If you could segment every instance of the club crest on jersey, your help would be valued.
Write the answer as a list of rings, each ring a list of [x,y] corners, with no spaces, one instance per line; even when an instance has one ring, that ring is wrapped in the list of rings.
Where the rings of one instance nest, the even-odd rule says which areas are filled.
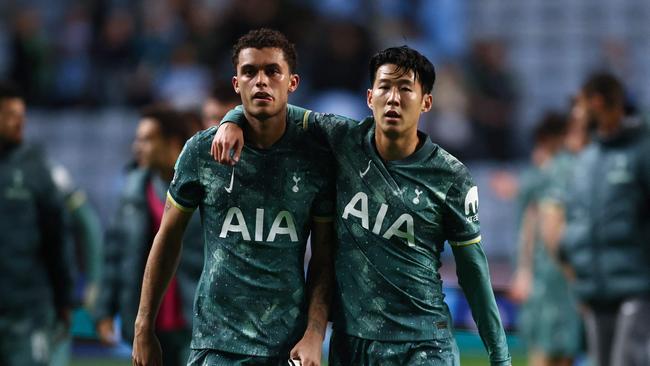
[[[415,246],[414,223],[413,217],[409,213],[404,213],[397,218],[384,232],[382,237],[389,240],[394,236],[405,239],[410,247]],[[361,225],[365,230],[370,230],[370,221],[368,205],[368,196],[363,192],[358,192],[353,196],[345,207],[342,216],[343,219],[348,220],[349,216],[353,216],[361,220]],[[382,203],[376,215],[371,232],[378,235],[382,233],[382,227],[389,207],[386,203]]]
[[[416,197],[414,197],[412,201],[414,205],[419,205],[420,201],[420,195],[424,192],[422,191],[421,191],[416,188],[415,191]]]
[[[468,221],[473,222],[478,221],[478,209],[479,205],[478,190],[477,186],[472,186],[469,190],[466,195],[464,205],[464,211]]]
[[[294,173],[292,178],[295,184],[294,185],[292,188],[292,190],[294,193],[298,193],[299,192],[299,188],[298,183],[300,182],[301,178],[296,176],[296,174]]]

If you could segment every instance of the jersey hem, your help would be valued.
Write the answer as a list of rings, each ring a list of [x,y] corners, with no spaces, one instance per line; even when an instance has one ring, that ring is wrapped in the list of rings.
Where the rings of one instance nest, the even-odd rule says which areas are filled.
[[[183,212],[190,213],[194,212],[195,208],[192,208],[186,207],[177,202],[172,196],[170,192],[168,190],[167,195],[168,200],[169,198],[170,203],[178,209]]]

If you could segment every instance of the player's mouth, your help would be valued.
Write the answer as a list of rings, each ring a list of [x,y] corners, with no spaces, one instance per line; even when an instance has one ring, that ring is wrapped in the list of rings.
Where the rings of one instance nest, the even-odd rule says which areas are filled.
[[[384,114],[386,121],[396,121],[400,119],[401,118],[401,114],[395,110],[389,110]]]
[[[265,92],[258,92],[253,95],[253,100],[258,101],[271,102],[273,101],[273,97],[269,94]]]

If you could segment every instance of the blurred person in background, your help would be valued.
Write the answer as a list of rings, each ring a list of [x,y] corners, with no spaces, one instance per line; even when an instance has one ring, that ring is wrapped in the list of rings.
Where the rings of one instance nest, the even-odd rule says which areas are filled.
[[[84,191],[75,184],[69,172],[63,165],[56,163],[50,163],[51,175],[59,191],[63,197],[68,220],[68,228],[73,244],[74,266],[73,275],[75,288],[80,288],[82,293],[74,295],[74,303],[75,307],[80,305],[87,311],[92,314],[98,293],[101,270],[103,262],[103,234],[101,224],[97,213],[88,200]],[[50,363],[51,366],[61,366],[69,364],[69,360],[72,340],[68,333],[68,337],[61,337],[57,339]]]
[[[466,66],[466,73],[465,78],[470,98],[469,108],[469,116],[473,124],[474,132],[474,143],[481,148],[481,155],[477,158],[502,161],[510,159],[514,156],[513,138],[514,124],[514,114],[518,96],[516,88],[514,76],[507,65],[505,44],[497,40],[480,40],[475,43]]]
[[[0,305],[0,364],[12,366],[47,365],[51,356],[53,342],[66,335],[69,329],[72,294],[71,254],[65,238],[65,215],[62,198],[52,178],[50,169],[41,151],[23,142],[23,136],[26,108],[24,99],[15,88],[4,83],[0,88],[0,291],[2,298]]]
[[[210,94],[203,104],[202,109],[202,121],[204,129],[218,125],[221,120],[228,111],[238,105],[241,101],[240,96],[234,91],[230,81],[222,80],[215,83]]]
[[[129,172],[117,212],[113,219],[107,232],[105,254],[106,262],[95,314],[98,334],[101,340],[108,344],[114,344],[116,339],[114,317],[119,314],[121,319],[121,336],[130,343],[134,340],[133,333],[145,263],[149,254],[153,238],[161,222],[166,194],[174,173],[174,164],[191,132],[191,128],[181,114],[165,107],[152,106],[143,110],[137,129],[134,150],[138,167]],[[185,249],[176,273],[162,302],[161,310],[155,321],[155,330],[164,351],[164,365],[184,365],[188,358],[191,335],[192,310],[194,294],[203,265],[203,244],[201,226],[198,215],[193,215],[183,239]]]
[[[518,263],[510,294],[515,301],[523,304],[520,316],[519,326],[526,340],[529,354],[529,366],[570,366],[577,355],[581,352],[582,328],[575,300],[555,258],[555,251],[551,251],[548,246],[549,233],[545,234],[542,217],[545,213],[542,204],[548,201],[550,187],[560,185],[566,174],[560,174],[564,165],[563,150],[565,142],[576,133],[587,133],[576,129],[576,124],[582,124],[575,104],[567,125],[567,118],[557,113],[550,113],[545,116],[535,130],[535,144],[532,155],[532,165],[523,175],[518,199],[521,215]],[[551,227],[556,231],[560,226]],[[567,132],[568,128],[571,132],[571,136]]]
[[[576,159],[571,169],[571,175],[565,200],[566,226],[560,247],[560,258],[566,261],[575,292],[584,307],[588,349],[591,359],[599,366],[633,366],[650,364],[650,353],[647,348],[650,343],[650,158],[650,133],[646,122],[636,116],[625,116],[624,86],[615,76],[605,73],[597,73],[588,78],[581,90],[581,101],[585,106],[588,118],[595,122],[596,132],[593,140]]]
[[[349,118],[332,114],[315,113],[289,104],[290,122],[310,131],[331,148],[337,163],[337,232],[339,240],[335,265],[337,290],[333,310],[334,326],[329,357],[329,365],[459,365],[459,351],[452,332],[451,316],[444,298],[439,270],[445,242],[449,242],[455,261],[458,280],[468,302],[491,365],[511,365],[510,354],[491,284],[486,257],[483,250],[478,212],[478,190],[467,168],[418,129],[419,118],[432,107],[432,91],[436,75],[432,63],[413,48],[404,46],[388,48],[374,55],[369,62],[370,87],[367,91],[367,105],[374,115],[360,122]],[[239,106],[224,117],[224,121],[234,121],[220,127],[213,141],[213,158],[225,164],[236,163],[241,152],[247,120]],[[236,150],[231,157],[230,146]]]

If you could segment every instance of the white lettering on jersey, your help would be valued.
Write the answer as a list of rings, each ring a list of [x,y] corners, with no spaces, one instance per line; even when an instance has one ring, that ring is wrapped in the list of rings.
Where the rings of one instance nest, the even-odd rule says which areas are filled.
[[[478,214],[478,206],[479,202],[478,195],[478,190],[477,186],[471,187],[466,195],[464,205],[465,214],[466,216],[470,215],[474,215]]]
[[[408,245],[412,247],[415,246],[414,230],[413,219],[411,215],[406,213],[401,215],[385,233],[383,237],[389,240],[392,236],[396,236],[407,239]],[[406,223],[406,231],[399,230]]]
[[[292,216],[290,212],[286,211],[280,211],[276,217],[273,223],[270,231],[266,241],[269,242],[274,242],[276,235],[280,235],[282,234],[289,235],[292,242],[297,242],[298,238],[294,221]],[[280,226],[284,219],[288,224],[284,227]]]
[[[236,207],[231,207],[228,211],[221,230],[219,237],[224,238],[226,237],[228,232],[240,232],[242,236],[243,240],[249,241],[251,240],[249,232],[245,221],[242,213],[240,209]],[[237,223],[236,225],[232,222],[235,215],[237,218]]]
[[[342,218],[347,219],[349,215],[351,215],[360,218],[362,222],[362,227],[369,230],[368,205],[368,198],[366,194],[362,192],[357,192],[346,206],[343,213]],[[357,204],[359,201],[361,204],[361,210],[356,209]]]
[[[375,220],[375,224],[374,224],[372,232],[375,234],[379,234],[386,214],[387,212],[388,207],[386,204],[382,203],[380,207],[380,209]]]
[[[266,242],[274,242],[277,235],[289,235],[291,242],[298,242],[298,237],[294,217],[289,211],[280,211],[276,216],[271,226]],[[221,230],[219,237],[226,238],[229,232],[237,233],[241,233],[243,241],[251,241],[250,233],[242,212],[238,207],[231,207],[227,212]],[[264,209],[257,208],[255,217],[254,238],[255,241],[263,241],[264,235]],[[236,223],[232,222],[236,218]]]
[[[263,229],[264,213],[264,209],[262,209],[258,208],[257,210],[256,208],[256,215],[255,236],[255,241],[262,241],[263,239]]]
[[[361,226],[369,231],[368,196],[363,192],[357,192],[351,199],[349,203],[345,206],[342,218],[347,220],[351,216],[361,219]],[[415,246],[414,224],[412,216],[408,213],[404,213],[395,221],[383,235],[383,238],[390,239],[394,236],[406,239],[409,246]],[[386,203],[382,203],[376,216],[372,231],[375,234],[380,234],[384,220],[386,216],[389,207]],[[405,224],[406,226],[405,230],[402,229]],[[356,208],[360,204],[360,208]]]

